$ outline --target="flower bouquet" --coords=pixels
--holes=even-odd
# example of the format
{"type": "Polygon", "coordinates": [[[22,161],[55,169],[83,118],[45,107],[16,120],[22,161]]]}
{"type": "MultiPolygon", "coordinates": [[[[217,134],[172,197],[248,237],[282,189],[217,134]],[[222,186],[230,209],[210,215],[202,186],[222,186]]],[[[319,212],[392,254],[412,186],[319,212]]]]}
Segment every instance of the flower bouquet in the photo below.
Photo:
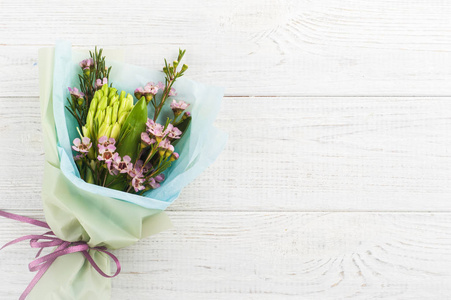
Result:
{"type": "Polygon", "coordinates": [[[104,56],[102,50],[90,52],[72,50],[69,42],[58,42],[54,48],[41,49],[39,53],[40,91],[41,110],[45,153],[45,164],[42,194],[46,223],[4,213],[2,215],[51,229],[46,234],[21,238],[10,243],[30,238],[32,247],[41,249],[51,247],[50,253],[30,263],[30,270],[39,272],[21,297],[29,299],[110,299],[111,281],[107,278],[119,274],[120,268],[118,261],[109,251],[129,246],[141,239],[169,227],[170,223],[163,211],[178,197],[182,189],[216,159],[226,143],[226,134],[211,126],[219,110],[223,89],[208,86],[182,78],[189,67],[181,63],[185,52],[181,51],[172,64],[165,61],[163,72],[154,71],[121,62],[117,52],[111,51],[104,56]],[[111,256],[118,267],[115,275],[109,275],[111,256]]]}

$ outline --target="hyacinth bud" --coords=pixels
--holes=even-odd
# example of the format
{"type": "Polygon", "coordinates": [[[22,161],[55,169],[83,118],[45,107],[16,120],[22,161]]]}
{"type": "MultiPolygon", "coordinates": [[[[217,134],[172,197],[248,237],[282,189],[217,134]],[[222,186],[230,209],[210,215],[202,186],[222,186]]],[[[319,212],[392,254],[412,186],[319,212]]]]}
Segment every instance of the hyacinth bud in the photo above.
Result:
{"type": "Polygon", "coordinates": [[[110,137],[111,135],[112,130],[113,126],[114,125],[109,125],[105,134],[105,136],[110,137]]]}
{"type": "Polygon", "coordinates": [[[109,128],[109,125],[105,123],[103,123],[99,129],[98,133],[98,137],[106,136],[108,137],[107,133],[109,128]]]}
{"type": "Polygon", "coordinates": [[[105,97],[102,97],[99,103],[98,111],[99,110],[105,110],[108,104],[108,100],[107,97],[103,96],[105,97]]]}
{"type": "Polygon", "coordinates": [[[106,108],[106,113],[104,121],[105,124],[110,125],[111,123],[112,109],[113,108],[109,106],[109,107],[106,108]]]}
{"type": "Polygon", "coordinates": [[[95,114],[97,109],[98,99],[97,97],[94,97],[91,102],[90,104],[89,111],[90,113],[91,111],[94,116],[95,114]]]}
{"type": "Polygon", "coordinates": [[[188,68],[188,67],[185,63],[182,67],[181,71],[182,73],[185,72],[188,68]]]}
{"type": "Polygon", "coordinates": [[[113,106],[115,103],[119,103],[119,97],[117,94],[111,97],[109,102],[109,106],[113,106]]]}
{"type": "Polygon", "coordinates": [[[133,108],[134,104],[133,103],[133,96],[130,94],[128,94],[127,97],[127,109],[125,110],[129,111],[133,108]]]}
{"type": "Polygon", "coordinates": [[[126,92],[125,91],[121,91],[119,98],[119,100],[122,104],[122,101],[125,97],[126,96],[126,92]]]}
{"type": "Polygon", "coordinates": [[[85,126],[82,127],[82,132],[84,137],[87,137],[91,139],[91,137],[90,130],[85,126]]]}
{"type": "Polygon", "coordinates": [[[117,101],[115,102],[114,102],[112,110],[111,122],[113,123],[117,122],[118,112],[119,106],[119,102],[117,101]]]}
{"type": "Polygon", "coordinates": [[[113,126],[112,124],[112,129],[110,135],[110,137],[114,138],[116,141],[120,133],[121,128],[120,124],[116,122],[116,124],[115,122],[113,126]]]}
{"type": "Polygon", "coordinates": [[[109,92],[108,97],[111,98],[113,96],[117,95],[117,89],[115,88],[111,88],[113,87],[109,88],[109,92]]]}
{"type": "Polygon", "coordinates": [[[118,122],[120,125],[124,125],[123,124],[125,121],[128,115],[128,112],[123,112],[119,115],[118,122]]]}

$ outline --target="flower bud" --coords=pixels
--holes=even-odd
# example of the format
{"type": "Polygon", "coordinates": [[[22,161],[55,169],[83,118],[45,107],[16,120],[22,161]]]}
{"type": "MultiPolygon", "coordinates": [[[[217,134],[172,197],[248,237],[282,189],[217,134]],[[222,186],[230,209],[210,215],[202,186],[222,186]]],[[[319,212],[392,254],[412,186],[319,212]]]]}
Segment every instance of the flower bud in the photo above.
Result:
{"type": "Polygon", "coordinates": [[[122,104],[122,101],[125,97],[126,96],[126,92],[125,91],[121,91],[121,93],[119,97],[120,104],[121,102],[122,104]]]}
{"type": "Polygon", "coordinates": [[[105,110],[108,104],[108,102],[106,101],[108,101],[107,97],[104,96],[104,98],[103,96],[99,104],[98,110],[105,110]]]}
{"type": "Polygon", "coordinates": [[[109,125],[111,124],[112,110],[112,106],[111,108],[110,106],[106,108],[106,112],[104,122],[105,124],[109,125]]]}
{"type": "Polygon", "coordinates": [[[153,97],[153,95],[149,93],[150,94],[146,94],[145,97],[147,105],[152,99],[153,97]]]}
{"type": "Polygon", "coordinates": [[[108,127],[105,135],[108,137],[112,136],[111,135],[112,130],[113,126],[114,125],[109,125],[108,127]]]}
{"type": "Polygon", "coordinates": [[[97,109],[98,99],[99,98],[94,97],[91,102],[90,104],[89,111],[90,113],[91,111],[94,116],[95,114],[97,109]]]}
{"type": "Polygon", "coordinates": [[[123,124],[125,121],[128,115],[128,112],[122,112],[119,116],[118,122],[120,125],[124,125],[123,124]]]}
{"type": "Polygon", "coordinates": [[[90,73],[90,69],[89,68],[85,68],[84,70],[83,68],[83,74],[86,76],[84,77],[89,77],[90,73]]]}
{"type": "Polygon", "coordinates": [[[173,64],[174,68],[177,68],[179,62],[177,61],[173,61],[173,64]]]}
{"type": "Polygon", "coordinates": [[[111,132],[110,137],[114,138],[116,141],[120,133],[121,127],[119,124],[119,123],[116,122],[112,127],[112,128],[111,132]]]}
{"type": "Polygon", "coordinates": [[[79,98],[77,99],[78,103],[78,105],[82,106],[81,105],[83,104],[84,100],[84,98],[80,97],[82,98],[79,98]]]}
{"type": "Polygon", "coordinates": [[[112,111],[111,122],[113,123],[117,122],[118,112],[119,107],[119,103],[117,100],[113,105],[112,111]]]}
{"type": "Polygon", "coordinates": [[[175,152],[174,151],[171,155],[170,161],[172,162],[178,159],[179,158],[179,154],[175,152]]]}
{"type": "Polygon", "coordinates": [[[116,95],[114,95],[110,98],[109,105],[109,106],[113,106],[114,104],[119,102],[119,97],[116,93],[116,95]]]}
{"type": "Polygon", "coordinates": [[[90,132],[88,128],[85,126],[82,127],[83,136],[86,137],[91,138],[90,132]]]}
{"type": "Polygon", "coordinates": [[[191,113],[187,111],[183,114],[182,119],[182,120],[186,120],[187,118],[191,117],[191,113]]]}
{"type": "Polygon", "coordinates": [[[188,67],[185,63],[182,67],[181,71],[182,73],[185,72],[188,68],[188,67]]]}
{"type": "Polygon", "coordinates": [[[109,88],[109,92],[108,96],[111,97],[117,94],[117,89],[115,88],[109,88]]]}
{"type": "Polygon", "coordinates": [[[107,136],[108,138],[107,134],[109,127],[109,125],[105,123],[103,123],[99,129],[98,136],[98,137],[107,136]]]}

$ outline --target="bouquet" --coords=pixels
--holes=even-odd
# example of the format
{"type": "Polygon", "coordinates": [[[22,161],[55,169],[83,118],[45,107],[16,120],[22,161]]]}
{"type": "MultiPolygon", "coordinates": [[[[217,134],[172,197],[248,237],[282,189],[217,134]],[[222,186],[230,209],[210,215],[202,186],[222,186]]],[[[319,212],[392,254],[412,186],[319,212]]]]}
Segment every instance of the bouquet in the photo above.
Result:
{"type": "Polygon", "coordinates": [[[227,135],[211,125],[218,113],[223,93],[222,89],[205,85],[183,78],[188,67],[181,62],[186,52],[180,50],[177,58],[171,63],[164,61],[163,73],[123,63],[118,52],[98,51],[73,51],[69,42],[58,42],[54,48],[41,49],[39,53],[40,95],[45,154],[45,163],[42,196],[46,223],[2,212],[1,215],[50,229],[51,231],[39,236],[25,236],[6,245],[30,238],[32,247],[43,249],[50,247],[50,253],[30,263],[30,270],[39,272],[20,299],[110,299],[111,282],[108,278],[117,275],[121,265],[110,251],[131,245],[141,239],[170,227],[170,222],[163,212],[179,195],[182,189],[214,161],[224,147],[227,135]],[[118,269],[114,275],[109,275],[111,257],[118,269]]]}

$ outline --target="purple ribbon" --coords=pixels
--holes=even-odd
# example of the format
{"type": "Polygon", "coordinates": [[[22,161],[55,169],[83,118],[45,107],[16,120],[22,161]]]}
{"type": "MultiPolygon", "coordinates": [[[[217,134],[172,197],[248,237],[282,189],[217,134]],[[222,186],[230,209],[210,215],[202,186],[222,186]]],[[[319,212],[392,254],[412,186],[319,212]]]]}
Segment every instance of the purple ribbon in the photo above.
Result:
{"type": "MultiPolygon", "coordinates": [[[[40,248],[35,258],[37,258],[29,264],[29,271],[38,272],[22,294],[19,300],[24,300],[51,265],[58,257],[72,253],[81,252],[86,258],[98,273],[104,277],[112,278],[118,275],[122,269],[119,260],[112,253],[108,252],[106,247],[90,247],[87,243],[82,241],[78,242],[69,242],[59,239],[51,230],[41,235],[27,235],[16,239],[4,245],[0,250],[13,244],[26,240],[30,240],[30,246],[33,248],[40,248]],[[115,275],[108,275],[101,270],[90,255],[88,249],[100,251],[111,257],[116,264],[117,269],[115,275]],[[42,251],[45,247],[57,247],[53,252],[42,257],[39,257],[42,251]]],[[[16,220],[22,222],[45,228],[50,229],[49,225],[44,222],[26,217],[6,212],[0,210],[0,216],[16,220]]]]}

